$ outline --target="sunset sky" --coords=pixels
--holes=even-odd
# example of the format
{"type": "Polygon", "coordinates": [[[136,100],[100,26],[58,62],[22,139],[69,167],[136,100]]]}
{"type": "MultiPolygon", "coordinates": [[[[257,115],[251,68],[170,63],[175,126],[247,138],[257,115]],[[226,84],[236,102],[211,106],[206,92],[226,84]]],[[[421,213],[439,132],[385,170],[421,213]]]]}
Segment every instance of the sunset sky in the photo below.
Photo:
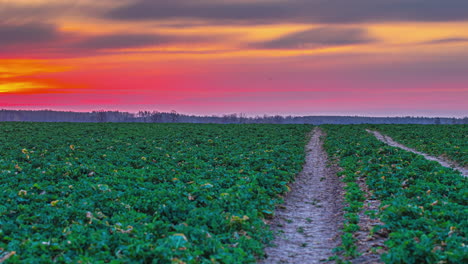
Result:
{"type": "Polygon", "coordinates": [[[468,0],[117,0],[0,0],[0,109],[45,109],[78,111],[115,110],[135,112],[139,110],[175,111],[192,114],[223,114],[228,113],[302,115],[441,116],[456,117],[468,116],[468,0]]]}

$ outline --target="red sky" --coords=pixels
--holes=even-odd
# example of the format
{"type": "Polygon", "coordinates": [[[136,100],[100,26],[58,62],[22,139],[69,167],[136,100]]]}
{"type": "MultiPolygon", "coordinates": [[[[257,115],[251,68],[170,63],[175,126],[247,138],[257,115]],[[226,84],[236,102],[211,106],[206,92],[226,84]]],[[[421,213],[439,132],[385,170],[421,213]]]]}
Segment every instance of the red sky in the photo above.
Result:
{"type": "Polygon", "coordinates": [[[60,0],[0,0],[0,109],[45,109],[87,111],[104,109],[135,112],[139,110],[176,111],[193,114],[220,114],[229,113],[303,115],[352,115],[393,116],[398,115],[468,117],[468,12],[468,2],[464,0],[441,1],[435,0],[392,0],[386,1],[364,0],[306,0],[229,0],[223,1],[155,0],[81,0],[70,3],[60,0]]]}

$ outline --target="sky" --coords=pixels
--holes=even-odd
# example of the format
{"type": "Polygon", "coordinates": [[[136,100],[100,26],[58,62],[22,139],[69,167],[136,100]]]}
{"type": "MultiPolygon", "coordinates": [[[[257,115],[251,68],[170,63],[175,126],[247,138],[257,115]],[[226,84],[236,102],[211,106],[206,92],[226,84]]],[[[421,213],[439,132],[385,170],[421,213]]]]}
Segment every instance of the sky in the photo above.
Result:
{"type": "Polygon", "coordinates": [[[136,112],[140,110],[159,111],[175,110],[181,113],[204,115],[238,113],[250,115],[355,115],[378,116],[431,116],[468,117],[468,0],[190,0],[0,0],[0,109],[45,109],[75,111],[114,110],[136,112]]]}

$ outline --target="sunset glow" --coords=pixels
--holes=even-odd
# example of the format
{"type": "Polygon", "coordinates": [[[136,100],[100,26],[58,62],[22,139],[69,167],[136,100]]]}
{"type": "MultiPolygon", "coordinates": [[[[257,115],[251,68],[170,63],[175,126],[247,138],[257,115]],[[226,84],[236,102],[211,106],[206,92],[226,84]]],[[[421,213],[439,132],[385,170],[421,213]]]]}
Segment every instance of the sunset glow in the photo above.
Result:
{"type": "Polygon", "coordinates": [[[464,117],[468,115],[468,13],[468,2],[459,0],[444,2],[445,8],[435,0],[417,0],[408,5],[406,0],[391,0],[392,11],[386,4],[369,0],[345,1],[268,0],[258,1],[231,0],[222,2],[213,0],[201,1],[178,0],[170,1],[130,0],[79,1],[31,0],[0,1],[0,109],[46,109],[88,111],[103,109],[135,112],[139,110],[177,111],[192,114],[220,114],[229,113],[301,115],[411,115],[464,117]]]}

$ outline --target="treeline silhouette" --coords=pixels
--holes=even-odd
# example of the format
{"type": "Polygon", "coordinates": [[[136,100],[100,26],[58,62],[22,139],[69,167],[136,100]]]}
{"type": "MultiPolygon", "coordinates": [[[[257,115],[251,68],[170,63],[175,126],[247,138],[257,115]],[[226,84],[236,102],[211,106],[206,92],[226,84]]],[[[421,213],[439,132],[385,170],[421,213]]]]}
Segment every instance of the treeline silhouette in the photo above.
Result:
{"type": "Polygon", "coordinates": [[[127,122],[150,123],[206,123],[229,124],[265,123],[280,124],[312,124],[316,125],[325,124],[468,124],[468,117],[460,118],[424,117],[375,117],[353,116],[283,116],[277,115],[271,116],[267,115],[251,117],[248,117],[244,114],[231,114],[219,116],[201,116],[181,114],[174,111],[169,112],[147,111],[141,111],[137,113],[114,111],[75,112],[67,111],[39,110],[0,110],[0,121],[35,122],[127,122]]]}

